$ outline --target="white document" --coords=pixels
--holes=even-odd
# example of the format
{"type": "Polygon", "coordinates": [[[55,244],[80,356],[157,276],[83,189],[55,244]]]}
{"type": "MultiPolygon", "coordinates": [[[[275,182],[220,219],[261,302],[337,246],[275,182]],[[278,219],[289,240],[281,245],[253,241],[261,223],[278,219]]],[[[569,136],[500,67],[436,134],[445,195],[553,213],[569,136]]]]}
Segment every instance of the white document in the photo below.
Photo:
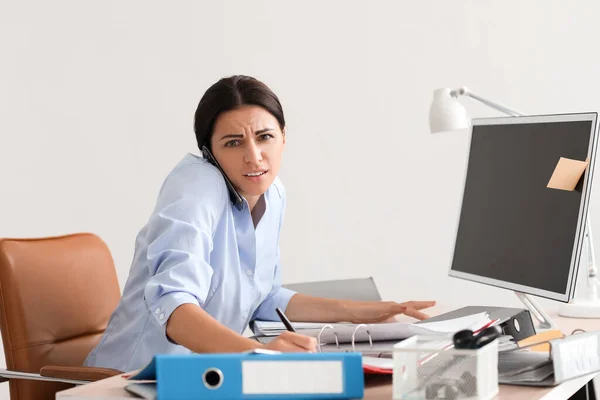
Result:
{"type": "MultiPolygon", "coordinates": [[[[399,322],[367,324],[358,328],[360,324],[342,323],[327,324],[321,323],[292,322],[293,327],[299,333],[309,336],[317,337],[325,325],[331,325],[334,329],[324,329],[321,334],[321,343],[335,343],[336,335],[339,343],[351,343],[353,333],[355,333],[355,342],[369,341],[369,334],[372,341],[401,340],[416,335],[448,335],[464,329],[477,330],[490,322],[489,315],[485,312],[480,313],[449,320],[418,324],[399,322]]],[[[286,330],[282,322],[260,321],[255,321],[257,331],[264,336],[277,336],[286,330]]]]}

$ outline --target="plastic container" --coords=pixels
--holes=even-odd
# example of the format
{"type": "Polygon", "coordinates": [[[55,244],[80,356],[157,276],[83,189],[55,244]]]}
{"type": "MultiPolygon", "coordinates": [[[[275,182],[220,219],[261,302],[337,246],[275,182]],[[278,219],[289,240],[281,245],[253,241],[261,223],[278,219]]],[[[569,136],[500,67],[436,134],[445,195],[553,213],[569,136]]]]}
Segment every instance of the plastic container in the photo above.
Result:
{"type": "Polygon", "coordinates": [[[421,336],[416,335],[394,345],[393,354],[394,367],[393,372],[393,399],[479,399],[484,400],[491,399],[498,394],[498,339],[479,349],[470,350],[464,349],[454,349],[451,340],[447,338],[421,336]]]}

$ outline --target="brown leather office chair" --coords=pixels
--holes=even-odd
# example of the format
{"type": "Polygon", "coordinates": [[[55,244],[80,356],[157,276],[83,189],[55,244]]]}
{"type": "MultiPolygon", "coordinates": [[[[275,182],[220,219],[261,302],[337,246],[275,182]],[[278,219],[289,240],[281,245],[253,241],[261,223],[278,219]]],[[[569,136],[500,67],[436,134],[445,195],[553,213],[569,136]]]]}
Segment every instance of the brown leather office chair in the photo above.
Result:
{"type": "Polygon", "coordinates": [[[55,399],[55,392],[75,386],[63,382],[73,380],[79,383],[101,379],[120,373],[116,370],[82,367],[85,357],[99,341],[110,317],[120,298],[120,290],[112,257],[106,244],[98,237],[92,234],[75,234],[63,236],[31,239],[0,239],[0,325],[7,367],[3,380],[9,380],[11,400],[40,399],[55,399]],[[17,371],[37,374],[26,379],[13,379],[12,373],[17,371]],[[61,379],[63,383],[37,381],[46,378],[61,379]]]}

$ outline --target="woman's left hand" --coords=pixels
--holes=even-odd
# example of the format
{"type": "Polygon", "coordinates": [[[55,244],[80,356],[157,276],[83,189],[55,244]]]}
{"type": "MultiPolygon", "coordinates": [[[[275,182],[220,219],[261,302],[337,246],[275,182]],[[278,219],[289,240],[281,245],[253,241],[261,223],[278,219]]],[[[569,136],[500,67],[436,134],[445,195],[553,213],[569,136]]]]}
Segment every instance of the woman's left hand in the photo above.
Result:
{"type": "Polygon", "coordinates": [[[395,321],[395,316],[399,314],[404,314],[422,321],[430,317],[419,310],[422,310],[433,306],[437,303],[434,301],[411,301],[400,303],[389,301],[383,301],[381,302],[358,302],[352,305],[349,311],[351,316],[350,322],[355,323],[367,323],[388,322],[395,321]]]}

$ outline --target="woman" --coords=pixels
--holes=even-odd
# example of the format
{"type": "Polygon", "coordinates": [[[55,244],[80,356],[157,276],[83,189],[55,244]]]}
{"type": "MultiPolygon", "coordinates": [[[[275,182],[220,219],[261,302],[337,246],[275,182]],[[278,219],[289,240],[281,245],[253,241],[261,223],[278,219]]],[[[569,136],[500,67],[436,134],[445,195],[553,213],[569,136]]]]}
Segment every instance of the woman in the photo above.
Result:
{"type": "Polygon", "coordinates": [[[315,351],[315,339],[288,331],[266,345],[241,335],[252,319],[277,320],[276,308],[283,310],[291,321],[325,322],[348,321],[366,323],[383,321],[401,313],[420,319],[427,317],[418,310],[431,306],[435,302],[365,302],[334,300],[298,294],[281,287],[279,251],[279,237],[285,206],[285,190],[277,176],[286,140],[284,115],[278,97],[262,82],[248,76],[235,76],[218,80],[202,97],[195,114],[195,135],[203,157],[187,154],[166,178],[159,193],[155,208],[146,225],[137,236],[134,259],[121,301],[111,317],[101,341],[89,355],[85,364],[128,371],[143,367],[154,355],[160,353],[241,352],[260,347],[287,352],[315,351]]]}

